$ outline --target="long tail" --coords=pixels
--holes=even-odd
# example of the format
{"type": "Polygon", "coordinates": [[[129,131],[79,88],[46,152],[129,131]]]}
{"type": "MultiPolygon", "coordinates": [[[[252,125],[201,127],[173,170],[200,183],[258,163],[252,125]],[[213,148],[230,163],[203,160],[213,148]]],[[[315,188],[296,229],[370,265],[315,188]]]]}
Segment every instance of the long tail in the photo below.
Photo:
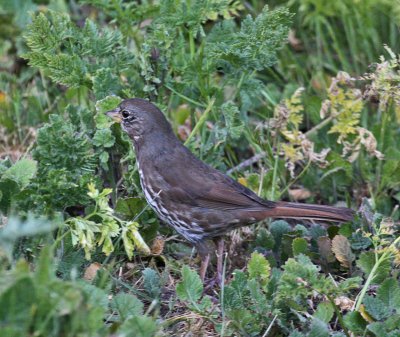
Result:
{"type": "Polygon", "coordinates": [[[286,202],[277,202],[275,207],[272,208],[263,212],[265,217],[280,218],[288,218],[307,219],[322,220],[336,222],[344,222],[351,221],[354,216],[354,211],[348,208],[342,207],[323,206],[323,205],[306,204],[286,202]]]}

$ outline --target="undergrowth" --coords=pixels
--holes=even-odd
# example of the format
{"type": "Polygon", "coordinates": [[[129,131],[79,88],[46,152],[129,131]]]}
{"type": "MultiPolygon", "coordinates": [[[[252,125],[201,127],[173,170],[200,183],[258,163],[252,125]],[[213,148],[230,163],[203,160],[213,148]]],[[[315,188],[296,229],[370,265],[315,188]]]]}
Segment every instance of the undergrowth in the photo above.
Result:
{"type": "MultiPolygon", "coordinates": [[[[400,82],[399,33],[400,7],[395,1],[336,1],[302,0],[261,2],[172,0],[153,2],[86,0],[77,2],[60,0],[11,2],[0,0],[0,221],[0,331],[6,336],[349,336],[400,336],[399,236],[400,166],[400,82]],[[353,222],[340,225],[278,221],[262,223],[228,233],[223,287],[205,288],[197,274],[198,262],[190,246],[158,220],[144,200],[135,163],[135,155],[127,135],[103,114],[128,97],[148,98],[164,111],[179,138],[199,158],[228,174],[266,199],[344,205],[359,211],[353,222]]],[[[208,277],[216,272],[211,266],[208,277]]]]}

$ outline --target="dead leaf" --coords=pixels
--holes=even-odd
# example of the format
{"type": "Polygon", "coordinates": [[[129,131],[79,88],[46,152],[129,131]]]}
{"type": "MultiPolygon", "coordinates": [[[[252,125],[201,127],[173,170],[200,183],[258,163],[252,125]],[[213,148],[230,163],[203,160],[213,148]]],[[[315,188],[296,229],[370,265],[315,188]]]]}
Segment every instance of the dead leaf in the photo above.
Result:
{"type": "Polygon", "coordinates": [[[157,236],[153,241],[151,247],[151,254],[154,255],[161,255],[163,251],[165,243],[165,241],[161,236],[157,236]]]}
{"type": "Polygon", "coordinates": [[[88,281],[92,281],[95,277],[97,273],[97,271],[103,266],[99,263],[97,262],[93,262],[95,263],[91,263],[86,269],[83,278],[88,281]]]}
{"type": "Polygon", "coordinates": [[[312,194],[308,189],[304,188],[299,188],[297,189],[290,189],[289,191],[289,195],[293,200],[297,201],[306,199],[312,196],[312,194]]]}
{"type": "Polygon", "coordinates": [[[381,222],[380,225],[380,230],[381,234],[388,235],[394,235],[395,231],[395,226],[394,221],[392,218],[388,217],[384,217],[381,222]]]}
{"type": "Polygon", "coordinates": [[[337,260],[339,261],[341,265],[347,268],[350,268],[355,258],[354,254],[352,253],[350,244],[348,240],[345,236],[341,235],[337,235],[333,238],[332,243],[332,250],[335,255],[337,260]]]}
{"type": "Polygon", "coordinates": [[[345,296],[340,296],[336,298],[335,297],[334,303],[335,301],[335,305],[337,305],[340,309],[342,311],[346,310],[348,311],[352,310],[353,307],[355,302],[347,297],[345,296]]]}
{"type": "Polygon", "coordinates": [[[332,247],[332,243],[328,236],[322,236],[317,239],[317,241],[318,249],[321,256],[326,262],[330,263],[335,261],[335,256],[333,255],[331,247],[332,247]]]}
{"type": "Polygon", "coordinates": [[[294,30],[290,30],[288,36],[288,41],[291,46],[294,50],[299,51],[303,50],[303,45],[301,41],[301,40],[296,37],[295,32],[294,30]]]}

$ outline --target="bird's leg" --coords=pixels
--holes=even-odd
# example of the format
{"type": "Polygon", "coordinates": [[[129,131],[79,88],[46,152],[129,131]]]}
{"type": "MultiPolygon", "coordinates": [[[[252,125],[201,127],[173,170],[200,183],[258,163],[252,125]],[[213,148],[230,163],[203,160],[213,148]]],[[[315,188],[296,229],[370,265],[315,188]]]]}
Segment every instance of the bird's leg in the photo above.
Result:
{"type": "Polygon", "coordinates": [[[224,239],[225,238],[221,237],[214,241],[217,247],[217,253],[216,251],[217,259],[217,268],[216,283],[220,286],[223,281],[222,276],[223,278],[223,266],[224,246],[224,239]]]}
{"type": "Polygon", "coordinates": [[[209,263],[210,258],[210,254],[207,254],[203,256],[201,254],[201,259],[200,276],[201,280],[204,284],[205,277],[209,263]]]}
{"type": "Polygon", "coordinates": [[[201,260],[200,275],[200,277],[203,283],[204,283],[205,277],[207,270],[210,258],[209,250],[208,249],[206,244],[204,243],[199,243],[195,245],[197,251],[200,256],[201,260]]]}

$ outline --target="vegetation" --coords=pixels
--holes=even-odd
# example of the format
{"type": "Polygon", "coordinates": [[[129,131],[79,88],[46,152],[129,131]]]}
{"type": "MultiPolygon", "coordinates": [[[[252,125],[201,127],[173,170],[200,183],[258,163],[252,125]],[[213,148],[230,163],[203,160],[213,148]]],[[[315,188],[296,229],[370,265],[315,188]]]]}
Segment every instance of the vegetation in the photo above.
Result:
{"type": "Polygon", "coordinates": [[[132,1],[0,0],[0,331],[6,336],[336,336],[400,336],[400,211],[400,45],[400,4],[389,0],[351,1],[295,0],[253,1],[201,0],[132,1]],[[178,136],[198,157],[233,177],[265,198],[350,206],[359,212],[352,223],[328,226],[323,223],[268,221],[229,233],[224,264],[224,286],[205,289],[197,273],[198,261],[189,245],[160,223],[143,198],[132,146],[126,135],[104,114],[125,98],[144,97],[156,103],[166,114],[178,136]]]}

